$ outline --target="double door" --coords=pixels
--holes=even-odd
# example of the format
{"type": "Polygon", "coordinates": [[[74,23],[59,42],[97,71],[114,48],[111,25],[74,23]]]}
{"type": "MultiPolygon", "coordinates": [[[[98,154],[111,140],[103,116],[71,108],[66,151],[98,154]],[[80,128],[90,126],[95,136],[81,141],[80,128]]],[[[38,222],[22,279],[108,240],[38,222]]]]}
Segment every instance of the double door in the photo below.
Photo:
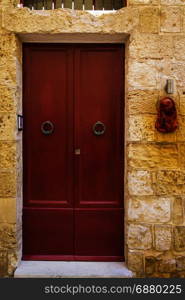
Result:
{"type": "Polygon", "coordinates": [[[123,125],[123,54],[123,45],[85,44],[24,44],[23,77],[23,108],[24,120],[23,143],[24,202],[23,213],[23,259],[34,260],[92,260],[107,261],[123,259],[123,238],[124,234],[123,205],[124,168],[123,163],[124,142],[123,125]]]}

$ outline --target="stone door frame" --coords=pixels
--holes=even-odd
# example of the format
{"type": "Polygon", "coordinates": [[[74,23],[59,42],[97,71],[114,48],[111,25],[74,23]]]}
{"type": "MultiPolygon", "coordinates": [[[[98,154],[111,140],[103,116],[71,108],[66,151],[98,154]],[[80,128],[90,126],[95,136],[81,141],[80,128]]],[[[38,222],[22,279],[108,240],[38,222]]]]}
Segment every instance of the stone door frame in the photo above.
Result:
{"type": "MultiPolygon", "coordinates": [[[[59,43],[105,43],[109,44],[114,43],[125,44],[125,66],[123,71],[125,79],[124,85],[124,97],[126,100],[126,77],[125,77],[127,65],[127,43],[129,35],[127,34],[98,34],[88,33],[78,34],[74,33],[49,35],[45,34],[39,34],[21,34],[17,35],[18,40],[18,44],[17,51],[19,51],[20,57],[20,61],[17,62],[17,66],[16,70],[17,76],[17,80],[20,82],[21,90],[18,101],[19,105],[17,106],[19,107],[18,114],[22,114],[22,80],[23,76],[22,59],[22,43],[59,43]]],[[[17,133],[17,137],[19,141],[20,146],[17,150],[17,157],[19,157],[17,168],[19,170],[17,178],[17,229],[18,261],[18,266],[21,262],[22,258],[22,220],[23,198],[23,174],[22,167],[23,163],[22,142],[22,133],[21,131],[17,133]]],[[[123,216],[124,222],[124,232],[126,229],[126,215],[123,216]]],[[[124,245],[124,253],[126,260],[127,258],[126,245],[124,245]]],[[[127,129],[125,123],[125,147],[126,145],[126,135],[127,129]]],[[[124,188],[124,197],[123,201],[126,202],[126,193],[124,188]]],[[[124,175],[126,175],[126,161],[124,166],[124,175]]],[[[125,182],[123,187],[126,187],[126,176],[124,178],[125,182]]],[[[124,114],[126,115],[126,104],[124,114]]],[[[126,237],[126,232],[125,231],[124,236],[126,237]]],[[[125,121],[127,116],[124,116],[125,121]]],[[[122,268],[125,268],[124,263],[122,268]]],[[[124,156],[124,161],[126,158],[124,156]]]]}

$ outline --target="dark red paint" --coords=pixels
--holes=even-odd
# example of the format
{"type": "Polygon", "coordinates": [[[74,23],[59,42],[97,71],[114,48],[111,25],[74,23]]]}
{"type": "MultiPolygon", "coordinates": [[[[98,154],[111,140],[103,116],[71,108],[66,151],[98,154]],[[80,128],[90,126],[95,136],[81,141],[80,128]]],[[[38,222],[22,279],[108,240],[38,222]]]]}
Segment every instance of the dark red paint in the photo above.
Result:
{"type": "Polygon", "coordinates": [[[24,51],[24,182],[23,237],[23,259],[54,260],[123,260],[123,195],[124,175],[123,168],[124,146],[123,123],[124,110],[123,103],[123,62],[124,50],[122,45],[98,45],[24,44],[24,51]],[[101,136],[96,136],[93,132],[93,126],[98,120],[106,125],[106,132],[101,136]],[[53,134],[47,135],[43,134],[41,126],[44,121],[51,121],[54,126],[53,134]],[[80,149],[80,155],[75,155],[75,149],[80,149]]]}
{"type": "Polygon", "coordinates": [[[159,132],[168,133],[173,132],[177,129],[178,125],[176,108],[175,103],[170,97],[165,97],[159,101],[158,111],[158,115],[155,126],[156,128],[159,132]]]}

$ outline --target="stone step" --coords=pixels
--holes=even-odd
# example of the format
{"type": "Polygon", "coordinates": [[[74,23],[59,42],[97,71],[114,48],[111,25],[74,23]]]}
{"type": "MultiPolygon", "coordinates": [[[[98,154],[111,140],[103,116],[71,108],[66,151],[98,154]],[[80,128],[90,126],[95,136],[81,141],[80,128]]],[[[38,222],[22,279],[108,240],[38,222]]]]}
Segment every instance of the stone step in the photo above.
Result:
{"type": "Polygon", "coordinates": [[[92,262],[56,261],[21,261],[20,265],[17,268],[14,274],[14,278],[99,278],[130,278],[134,277],[134,273],[127,269],[127,268],[123,262],[92,262]]]}

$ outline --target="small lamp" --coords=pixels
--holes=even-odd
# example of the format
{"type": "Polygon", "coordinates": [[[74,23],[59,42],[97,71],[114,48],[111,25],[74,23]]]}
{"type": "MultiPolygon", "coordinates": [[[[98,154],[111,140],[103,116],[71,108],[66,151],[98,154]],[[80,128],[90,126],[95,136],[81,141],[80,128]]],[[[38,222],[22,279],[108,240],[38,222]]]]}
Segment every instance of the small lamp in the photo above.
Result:
{"type": "Polygon", "coordinates": [[[174,92],[174,80],[172,79],[167,79],[166,84],[165,91],[166,89],[167,94],[173,94],[174,92]]]}

